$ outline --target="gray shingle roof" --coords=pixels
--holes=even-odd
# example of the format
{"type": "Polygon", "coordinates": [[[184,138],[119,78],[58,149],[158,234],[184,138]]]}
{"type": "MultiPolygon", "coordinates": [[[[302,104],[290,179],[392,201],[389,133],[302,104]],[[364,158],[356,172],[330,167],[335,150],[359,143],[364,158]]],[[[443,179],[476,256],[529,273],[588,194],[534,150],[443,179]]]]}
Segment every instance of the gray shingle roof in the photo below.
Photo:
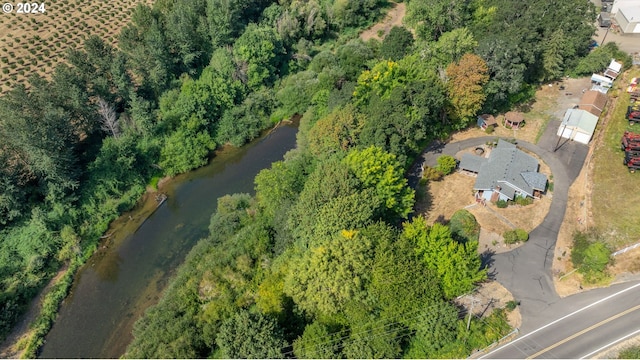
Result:
{"type": "Polygon", "coordinates": [[[531,156],[517,149],[515,145],[505,141],[499,140],[497,147],[491,151],[489,158],[481,166],[474,187],[475,190],[494,190],[498,184],[503,190],[499,191],[512,199],[516,189],[532,196],[534,189],[544,190],[543,181],[546,186],[546,175],[537,173],[539,164],[537,160],[531,156]],[[513,188],[510,191],[507,187],[513,188]]]}
{"type": "Polygon", "coordinates": [[[473,172],[478,173],[483,165],[487,162],[487,159],[479,156],[473,155],[468,153],[464,153],[461,158],[461,160],[459,164],[459,168],[465,170],[473,172]]]}
{"type": "Polygon", "coordinates": [[[521,175],[526,182],[535,190],[544,191],[547,183],[547,179],[546,175],[536,172],[523,172],[521,175]]]}

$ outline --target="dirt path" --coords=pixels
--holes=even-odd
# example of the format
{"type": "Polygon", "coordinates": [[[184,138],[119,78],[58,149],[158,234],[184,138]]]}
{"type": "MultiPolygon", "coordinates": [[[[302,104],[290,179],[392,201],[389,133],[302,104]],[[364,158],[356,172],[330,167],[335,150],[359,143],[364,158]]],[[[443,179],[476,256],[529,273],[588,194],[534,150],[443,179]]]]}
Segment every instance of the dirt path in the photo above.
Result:
{"type": "Polygon", "coordinates": [[[392,27],[397,26],[402,26],[402,19],[404,18],[406,11],[406,3],[394,3],[393,7],[389,11],[383,21],[375,25],[361,33],[360,38],[365,42],[373,38],[373,39],[382,40],[382,38],[378,36],[378,31],[383,31],[385,36],[388,34],[392,27]]]}
{"type": "Polygon", "coordinates": [[[39,293],[37,297],[32,300],[26,313],[22,315],[21,320],[17,323],[4,341],[0,345],[0,358],[8,359],[19,358],[21,357],[22,349],[19,349],[18,343],[29,336],[29,326],[36,318],[40,314],[43,298],[48,294],[51,289],[65,274],[69,266],[65,264],[49,282],[45,288],[39,293]]]}

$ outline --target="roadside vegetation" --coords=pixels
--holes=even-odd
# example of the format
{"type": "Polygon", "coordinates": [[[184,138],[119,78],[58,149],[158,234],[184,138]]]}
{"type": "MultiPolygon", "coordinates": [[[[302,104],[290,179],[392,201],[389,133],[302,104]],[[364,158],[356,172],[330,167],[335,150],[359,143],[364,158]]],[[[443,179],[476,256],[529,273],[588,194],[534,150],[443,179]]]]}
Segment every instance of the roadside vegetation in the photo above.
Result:
{"type": "MultiPolygon", "coordinates": [[[[415,196],[402,176],[426,143],[472,125],[478,111],[497,112],[529,98],[533,85],[560,77],[586,55],[596,9],[585,0],[539,1],[534,4],[511,0],[479,0],[457,4],[446,0],[410,0],[405,23],[417,36],[409,38],[407,29],[393,30],[382,42],[357,40],[358,31],[372,23],[389,2],[377,0],[287,2],[203,0],[188,2],[158,2],[152,7],[139,5],[120,34],[117,50],[97,37],[89,37],[82,50],[69,50],[67,64],[58,66],[50,80],[32,77],[28,89],[20,85],[0,99],[0,274],[0,335],[5,336],[28,302],[65,262],[74,269],[91,255],[110,222],[133,205],[153,178],[181,173],[205,164],[210,151],[223,144],[242,145],[276,122],[302,114],[297,150],[256,177],[256,197],[239,194],[221,198],[211,221],[210,235],[196,246],[161,301],[138,322],[127,357],[338,357],[368,358],[433,357],[459,358],[500,338],[510,330],[501,310],[486,318],[474,319],[469,330],[450,300],[469,291],[487,275],[480,265],[473,223],[467,215],[459,215],[453,228],[438,224],[429,227],[420,217],[406,223],[415,196]]],[[[65,278],[62,290],[52,292],[38,322],[37,334],[25,344],[31,358],[55,317],[55,312],[71,278],[65,278]]],[[[444,159],[439,172],[451,166],[444,159]]]]}

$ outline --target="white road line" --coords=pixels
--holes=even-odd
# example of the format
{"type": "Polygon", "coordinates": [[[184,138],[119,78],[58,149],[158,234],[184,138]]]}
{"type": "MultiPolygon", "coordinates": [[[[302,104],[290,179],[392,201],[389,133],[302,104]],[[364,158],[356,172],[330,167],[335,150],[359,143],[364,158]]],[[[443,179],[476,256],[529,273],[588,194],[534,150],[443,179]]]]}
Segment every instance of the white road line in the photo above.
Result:
{"type": "Polygon", "coordinates": [[[635,331],[616,340],[615,340],[608,344],[588,354],[584,355],[578,359],[583,359],[589,357],[602,351],[622,341],[639,333],[640,333],[640,329],[639,329],[635,331]]]}
{"type": "Polygon", "coordinates": [[[506,347],[516,343],[521,340],[526,338],[534,334],[563,320],[581,312],[599,304],[628,291],[640,286],[640,283],[637,284],[613,294],[608,296],[593,303],[573,312],[558,319],[529,333],[490,352],[478,358],[483,359],[496,352],[501,350],[506,347]]]}

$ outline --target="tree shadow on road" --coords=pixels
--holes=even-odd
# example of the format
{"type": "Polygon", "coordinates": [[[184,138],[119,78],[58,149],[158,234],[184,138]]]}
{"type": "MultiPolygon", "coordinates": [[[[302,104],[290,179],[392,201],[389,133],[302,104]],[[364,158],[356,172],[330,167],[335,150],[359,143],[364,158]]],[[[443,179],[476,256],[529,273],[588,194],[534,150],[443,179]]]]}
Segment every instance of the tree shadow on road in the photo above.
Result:
{"type": "Polygon", "coordinates": [[[488,271],[488,279],[491,280],[495,280],[496,272],[496,271],[492,266],[495,260],[494,259],[495,251],[490,249],[487,249],[480,254],[481,264],[481,268],[486,268],[488,271]]]}

